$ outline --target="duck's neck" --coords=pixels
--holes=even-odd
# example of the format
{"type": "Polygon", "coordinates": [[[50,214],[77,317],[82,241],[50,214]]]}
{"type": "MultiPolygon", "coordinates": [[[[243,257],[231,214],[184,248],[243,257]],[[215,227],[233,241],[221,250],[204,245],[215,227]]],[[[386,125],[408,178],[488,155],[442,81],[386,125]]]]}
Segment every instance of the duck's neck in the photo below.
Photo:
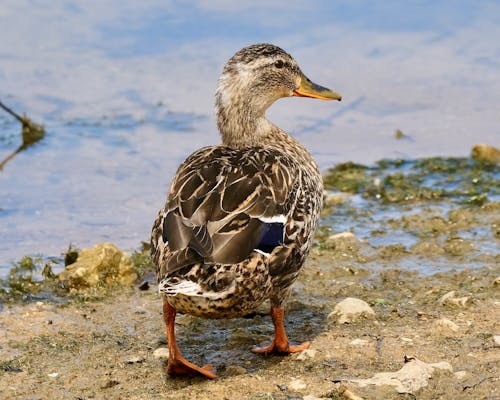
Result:
{"type": "Polygon", "coordinates": [[[233,100],[223,99],[218,97],[216,104],[217,123],[222,139],[222,144],[229,147],[236,148],[241,148],[262,145],[264,142],[268,142],[267,137],[271,136],[270,133],[279,129],[268,120],[263,113],[245,105],[244,102],[236,102],[233,100]]]}
{"type": "Polygon", "coordinates": [[[284,150],[306,166],[310,166],[312,171],[319,174],[318,167],[310,154],[302,144],[268,120],[265,115],[266,110],[277,98],[265,100],[260,96],[246,97],[238,94],[247,91],[227,90],[230,83],[221,79],[216,95],[216,107],[217,123],[222,139],[222,144],[231,148],[266,147],[273,147],[284,150]]]}

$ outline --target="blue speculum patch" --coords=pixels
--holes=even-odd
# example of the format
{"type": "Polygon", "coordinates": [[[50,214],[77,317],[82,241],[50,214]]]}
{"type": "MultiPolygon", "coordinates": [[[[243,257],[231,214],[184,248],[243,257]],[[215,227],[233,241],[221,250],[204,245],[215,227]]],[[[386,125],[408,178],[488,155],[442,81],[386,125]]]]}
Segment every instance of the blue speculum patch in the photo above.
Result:
{"type": "Polygon", "coordinates": [[[263,226],[263,230],[258,244],[255,248],[266,253],[271,253],[275,247],[279,246],[283,244],[283,237],[284,223],[264,223],[263,226]]]}

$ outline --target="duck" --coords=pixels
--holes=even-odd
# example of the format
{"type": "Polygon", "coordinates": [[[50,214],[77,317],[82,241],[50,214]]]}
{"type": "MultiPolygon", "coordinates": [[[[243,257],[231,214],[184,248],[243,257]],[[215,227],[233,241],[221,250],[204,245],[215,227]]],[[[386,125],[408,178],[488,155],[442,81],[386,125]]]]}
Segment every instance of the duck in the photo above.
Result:
{"type": "Polygon", "coordinates": [[[304,75],[293,57],[275,44],[261,43],[245,47],[235,53],[223,68],[215,94],[217,125],[222,139],[220,144],[201,148],[189,156],[179,167],[171,183],[165,204],[154,221],[151,238],[151,255],[156,268],[158,289],[163,301],[163,315],[168,343],[169,356],[166,373],[171,377],[200,375],[213,380],[218,377],[212,365],[198,366],[183,357],[175,337],[175,320],[177,312],[205,318],[232,318],[245,316],[253,311],[266,300],[270,300],[270,313],[274,327],[274,340],[266,346],[251,348],[252,353],[266,355],[285,355],[309,349],[309,342],[294,344],[289,342],[284,326],[285,304],[308,254],[322,206],[323,186],[321,173],[312,156],[302,144],[266,118],[265,112],[277,99],[294,96],[326,100],[341,100],[341,94],[316,84],[304,75]]]}

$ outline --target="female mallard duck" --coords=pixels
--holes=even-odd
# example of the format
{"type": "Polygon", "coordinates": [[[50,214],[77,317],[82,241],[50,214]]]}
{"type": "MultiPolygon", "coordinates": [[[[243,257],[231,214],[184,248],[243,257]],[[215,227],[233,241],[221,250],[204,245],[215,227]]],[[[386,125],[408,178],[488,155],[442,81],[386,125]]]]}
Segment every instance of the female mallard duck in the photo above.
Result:
{"type": "Polygon", "coordinates": [[[157,217],[152,230],[152,256],[156,265],[169,346],[168,374],[172,376],[199,374],[216,379],[211,366],[199,367],[183,358],[175,340],[174,325],[177,311],[207,318],[226,318],[246,315],[269,297],[276,338],[269,346],[251,349],[260,354],[288,354],[309,348],[309,343],[290,345],[283,324],[285,302],[308,253],[322,204],[323,187],[320,172],[310,153],[296,140],[266,119],[265,111],[277,99],[290,96],[302,96],[328,100],[342,100],[339,94],[311,82],[301,71],[295,60],[281,48],[268,44],[257,44],[239,50],[227,63],[220,78],[216,94],[217,123],[222,137],[222,145],[202,148],[191,155],[180,166],[170,188],[166,204],[157,217]]]}

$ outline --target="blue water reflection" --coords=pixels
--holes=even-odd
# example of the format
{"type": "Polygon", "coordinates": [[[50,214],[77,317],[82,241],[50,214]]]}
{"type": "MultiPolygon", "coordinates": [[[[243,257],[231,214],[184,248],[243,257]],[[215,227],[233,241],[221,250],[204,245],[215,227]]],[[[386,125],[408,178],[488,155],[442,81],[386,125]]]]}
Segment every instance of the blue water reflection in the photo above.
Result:
{"type": "MultiPolygon", "coordinates": [[[[500,101],[500,3],[493,1],[307,1],[235,2],[227,0],[178,2],[161,0],[138,2],[130,0],[87,1],[78,3],[66,1],[3,0],[0,4],[0,99],[45,125],[48,133],[44,141],[15,157],[0,174],[0,269],[25,254],[57,255],[72,242],[84,248],[109,239],[127,250],[148,239],[151,222],[163,201],[169,180],[179,162],[195,148],[219,141],[213,117],[213,95],[219,73],[228,57],[244,45],[261,41],[277,43],[294,55],[307,75],[319,83],[334,88],[345,96],[342,105],[292,98],[280,101],[267,112],[273,121],[299,138],[315,154],[322,169],[346,160],[370,163],[380,158],[466,155],[478,141],[500,145],[498,105],[500,101]],[[394,130],[401,128],[409,140],[394,140],[394,130]]],[[[0,159],[18,147],[19,125],[0,113],[0,159]]]]}

